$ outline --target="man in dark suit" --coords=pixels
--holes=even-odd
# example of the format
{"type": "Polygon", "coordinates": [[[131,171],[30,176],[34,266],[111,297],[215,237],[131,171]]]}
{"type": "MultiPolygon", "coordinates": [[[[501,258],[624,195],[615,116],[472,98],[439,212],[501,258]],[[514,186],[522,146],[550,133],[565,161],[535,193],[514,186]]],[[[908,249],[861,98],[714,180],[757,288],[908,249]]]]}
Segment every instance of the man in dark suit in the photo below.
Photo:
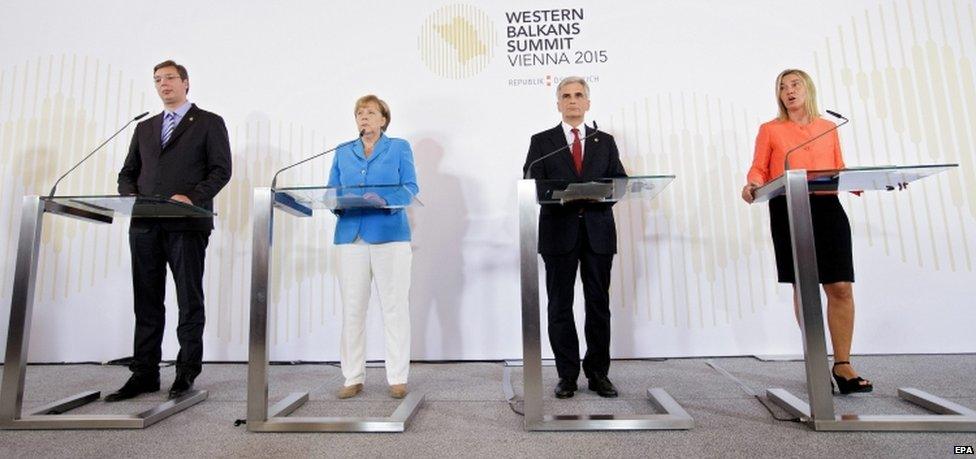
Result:
{"type": "MultiPolygon", "coordinates": [[[[169,392],[169,398],[177,398],[189,391],[200,372],[203,352],[204,309],[203,280],[205,254],[213,224],[212,218],[132,218],[129,232],[136,323],[131,377],[122,388],[106,397],[106,401],[117,401],[160,390],[159,367],[165,318],[166,265],[173,273],[179,309],[177,332],[180,348],[176,365],[176,377],[169,392]]],[[[213,198],[231,177],[231,155],[227,129],[221,116],[200,109],[188,101],[189,81],[186,68],[168,59],[154,67],[155,88],[164,105],[163,112],[137,125],[123,166],[118,177],[119,194],[163,197],[213,211],[213,198]]]]}
{"type": "MultiPolygon", "coordinates": [[[[542,205],[540,212],[538,248],[545,264],[548,301],[548,333],[555,358],[559,381],[555,389],[556,398],[568,398],[574,395],[580,370],[579,343],[573,313],[574,290],[577,268],[580,272],[584,291],[586,353],[581,365],[589,383],[589,389],[604,397],[617,397],[616,389],[608,378],[610,333],[609,289],[612,260],[616,250],[616,233],[611,204],[570,204],[563,205],[542,205]]],[[[562,79],[557,88],[557,106],[563,120],[558,126],[532,136],[523,172],[535,161],[560,148],[565,149],[532,165],[531,177],[540,180],[564,180],[570,182],[586,182],[601,178],[626,177],[613,136],[584,126],[584,115],[590,109],[589,88],[585,80],[578,77],[562,79]]]]}

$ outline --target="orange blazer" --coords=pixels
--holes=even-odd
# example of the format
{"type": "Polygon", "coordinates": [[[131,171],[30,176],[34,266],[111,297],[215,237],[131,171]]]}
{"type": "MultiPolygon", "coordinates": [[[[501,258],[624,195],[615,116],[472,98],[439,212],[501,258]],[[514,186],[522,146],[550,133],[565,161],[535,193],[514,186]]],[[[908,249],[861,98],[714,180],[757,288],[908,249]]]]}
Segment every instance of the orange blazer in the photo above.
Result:
{"type": "MultiPolygon", "coordinates": [[[[756,139],[754,159],[747,175],[747,182],[763,184],[778,177],[784,173],[784,160],[787,151],[815,136],[834,127],[834,123],[818,117],[811,124],[804,126],[793,122],[775,119],[761,125],[756,139]]],[[[790,157],[790,169],[815,170],[845,168],[840,147],[838,134],[836,130],[794,151],[790,157]]]]}

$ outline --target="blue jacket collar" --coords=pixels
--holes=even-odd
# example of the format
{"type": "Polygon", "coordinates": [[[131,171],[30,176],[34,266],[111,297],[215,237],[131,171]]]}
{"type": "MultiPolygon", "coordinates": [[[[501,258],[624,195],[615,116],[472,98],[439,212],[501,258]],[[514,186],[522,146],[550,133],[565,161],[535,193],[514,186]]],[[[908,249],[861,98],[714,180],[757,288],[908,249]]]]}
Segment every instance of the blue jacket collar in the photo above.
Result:
{"type": "Polygon", "coordinates": [[[361,140],[353,144],[352,147],[354,154],[361,159],[370,162],[389,149],[390,139],[383,133],[381,133],[380,137],[374,146],[374,150],[371,156],[367,159],[364,152],[364,145],[361,140]]]}

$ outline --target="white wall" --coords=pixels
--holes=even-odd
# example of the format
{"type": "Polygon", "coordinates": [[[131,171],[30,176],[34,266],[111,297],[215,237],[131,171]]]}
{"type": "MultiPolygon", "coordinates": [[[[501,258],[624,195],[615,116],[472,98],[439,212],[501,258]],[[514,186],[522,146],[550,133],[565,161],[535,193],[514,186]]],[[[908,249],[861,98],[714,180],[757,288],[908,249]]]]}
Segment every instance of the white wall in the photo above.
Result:
{"type": "MultiPolygon", "coordinates": [[[[848,166],[960,162],[960,169],[913,184],[908,192],[842,197],[854,226],[857,315],[855,353],[973,352],[976,190],[973,173],[976,94],[973,77],[976,36],[972,1],[779,1],[702,2],[492,1],[458,6],[449,2],[216,1],[164,8],[149,2],[18,2],[0,7],[0,314],[8,317],[21,195],[45,192],[59,174],[135,113],[162,109],[151,82],[151,66],[170,57],[188,66],[192,101],[226,118],[234,154],[234,178],[216,200],[220,217],[208,250],[206,360],[246,359],[250,250],[250,189],[268,185],[274,169],[353,137],[352,102],[364,93],[376,93],[392,105],[391,135],[408,139],[415,151],[424,207],[412,211],[415,259],[412,295],[413,350],[415,359],[497,359],[521,356],[515,189],[530,135],[558,123],[552,82],[574,73],[593,78],[591,119],[616,136],[630,174],[675,173],[679,179],[655,202],[616,205],[621,244],[612,279],[615,357],[800,353],[788,288],[777,286],[764,206],[747,206],[738,198],[758,125],[774,115],[773,78],[784,67],[809,69],[819,86],[821,104],[854,120],[840,133],[848,166]],[[506,12],[580,7],[584,13],[568,54],[605,51],[606,63],[511,66],[506,12]]],[[[101,227],[47,216],[29,353],[32,361],[106,360],[130,354],[132,321],[126,222],[101,227]]],[[[332,216],[303,219],[277,218],[270,339],[273,359],[336,360],[340,307],[333,270],[332,216]]],[[[59,187],[66,194],[112,193],[131,131],[125,133],[59,187]]],[[[281,176],[284,184],[323,183],[327,160],[281,176]]],[[[383,358],[380,319],[372,308],[369,358],[383,358]]],[[[175,299],[170,306],[164,357],[175,357],[175,299]]]]}

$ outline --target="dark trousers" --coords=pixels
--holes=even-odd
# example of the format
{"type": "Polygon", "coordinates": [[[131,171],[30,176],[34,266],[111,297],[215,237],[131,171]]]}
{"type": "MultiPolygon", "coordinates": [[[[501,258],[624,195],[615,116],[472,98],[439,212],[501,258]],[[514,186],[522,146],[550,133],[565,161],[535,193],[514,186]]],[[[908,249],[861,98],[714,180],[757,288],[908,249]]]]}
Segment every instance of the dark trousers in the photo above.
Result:
{"type": "Polygon", "coordinates": [[[211,232],[169,232],[156,225],[146,228],[131,229],[129,235],[134,297],[134,310],[136,321],[134,341],[133,360],[129,368],[135,374],[158,379],[161,348],[165,325],[165,308],[166,270],[167,264],[173,274],[179,310],[177,333],[180,349],[177,358],[177,370],[195,375],[200,373],[203,351],[203,335],[205,320],[203,281],[205,254],[211,232]]]}
{"type": "Polygon", "coordinates": [[[595,254],[589,244],[585,226],[581,217],[577,246],[569,253],[561,255],[543,255],[546,272],[546,284],[548,296],[548,332],[556,363],[559,378],[574,380],[578,378],[580,370],[579,342],[573,314],[574,291],[577,269],[580,273],[584,290],[586,354],[582,362],[583,373],[588,377],[607,375],[610,363],[610,325],[609,292],[613,254],[595,254]]]}

